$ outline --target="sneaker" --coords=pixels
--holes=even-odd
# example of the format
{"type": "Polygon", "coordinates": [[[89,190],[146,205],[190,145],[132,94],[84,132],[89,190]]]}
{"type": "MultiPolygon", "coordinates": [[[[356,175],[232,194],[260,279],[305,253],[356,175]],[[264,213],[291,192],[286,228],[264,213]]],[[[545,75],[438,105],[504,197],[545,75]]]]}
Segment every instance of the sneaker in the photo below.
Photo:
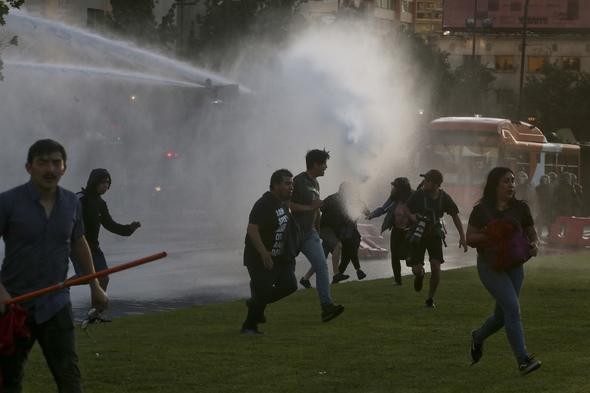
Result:
{"type": "MultiPolygon", "coordinates": [[[[268,321],[263,313],[258,319],[257,323],[265,323],[268,321]]],[[[246,305],[249,309],[250,308],[252,300],[251,298],[246,300],[246,305]]]]}
{"type": "Polygon", "coordinates": [[[322,311],[321,316],[322,322],[327,322],[335,318],[341,314],[344,310],[344,307],[341,305],[327,304],[329,305],[323,305],[322,307],[322,311]]]}
{"type": "Polygon", "coordinates": [[[358,280],[364,280],[362,279],[366,278],[366,273],[365,273],[361,270],[360,269],[356,271],[358,280]]]}
{"type": "Polygon", "coordinates": [[[301,286],[302,286],[307,289],[310,289],[312,287],[310,282],[309,280],[302,277],[299,282],[301,286]]]}
{"type": "Polygon", "coordinates": [[[432,298],[430,298],[425,300],[425,306],[428,308],[436,309],[436,304],[432,298]]]}
{"type": "Polygon", "coordinates": [[[256,328],[246,328],[242,327],[242,328],[240,331],[241,334],[246,335],[263,335],[264,333],[260,331],[256,328]]]}
{"type": "Polygon", "coordinates": [[[350,278],[350,276],[342,273],[338,273],[333,276],[332,284],[335,284],[341,281],[342,281],[346,280],[350,278]]]}
{"type": "Polygon", "coordinates": [[[536,370],[541,367],[542,363],[538,360],[536,359],[532,356],[528,356],[521,364],[520,362],[519,368],[520,374],[524,376],[536,370]]]}
{"type": "Polygon", "coordinates": [[[424,273],[417,275],[414,278],[414,288],[417,292],[421,291],[422,287],[423,287],[424,273]]]}
{"type": "Polygon", "coordinates": [[[102,323],[108,323],[112,322],[112,318],[111,318],[104,313],[102,313],[102,312],[98,314],[96,318],[96,321],[102,323]]]}
{"type": "Polygon", "coordinates": [[[470,353],[472,361],[471,366],[475,365],[480,360],[483,355],[483,343],[480,343],[476,341],[475,336],[476,330],[471,331],[471,344],[470,353]]]}

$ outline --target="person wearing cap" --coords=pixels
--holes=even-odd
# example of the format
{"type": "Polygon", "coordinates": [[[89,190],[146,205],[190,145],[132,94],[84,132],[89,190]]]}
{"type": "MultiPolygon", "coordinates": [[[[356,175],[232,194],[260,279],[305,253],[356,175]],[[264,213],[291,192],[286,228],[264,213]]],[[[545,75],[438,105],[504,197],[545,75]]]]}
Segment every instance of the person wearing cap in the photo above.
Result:
{"type": "Polygon", "coordinates": [[[391,194],[382,206],[369,213],[366,217],[369,220],[380,216],[386,214],[381,229],[382,233],[391,229],[390,246],[391,262],[394,280],[395,285],[402,285],[401,266],[401,259],[406,260],[406,264],[409,265],[407,236],[413,220],[406,203],[413,192],[409,180],[405,177],[397,177],[391,184],[391,194]]]}
{"type": "Polygon", "coordinates": [[[444,191],[440,187],[443,182],[443,176],[441,172],[435,169],[431,169],[427,173],[419,175],[424,178],[420,188],[409,198],[407,205],[410,211],[415,217],[417,223],[416,227],[419,231],[415,230],[411,238],[410,264],[414,275],[414,289],[419,292],[422,288],[425,273],[424,268],[424,261],[426,250],[428,252],[431,269],[431,273],[428,297],[425,302],[426,306],[430,308],[435,308],[434,296],[440,282],[441,266],[444,261],[442,248],[444,240],[445,232],[441,219],[445,213],[451,216],[460,236],[459,245],[466,253],[468,249],[462,224],[460,220],[458,207],[451,197],[444,191]]]}
{"type": "MultiPolygon", "coordinates": [[[[101,225],[110,232],[122,236],[131,236],[141,225],[137,220],[125,226],[114,221],[110,214],[107,204],[101,197],[109,190],[111,183],[111,175],[106,169],[100,168],[92,170],[87,181],[87,185],[77,194],[79,198],[82,208],[85,236],[89,245],[92,255],[95,271],[102,271],[108,268],[104,254],[99,245],[98,237],[101,225]]],[[[106,292],[109,281],[108,276],[99,278],[100,285],[106,292]]]]}

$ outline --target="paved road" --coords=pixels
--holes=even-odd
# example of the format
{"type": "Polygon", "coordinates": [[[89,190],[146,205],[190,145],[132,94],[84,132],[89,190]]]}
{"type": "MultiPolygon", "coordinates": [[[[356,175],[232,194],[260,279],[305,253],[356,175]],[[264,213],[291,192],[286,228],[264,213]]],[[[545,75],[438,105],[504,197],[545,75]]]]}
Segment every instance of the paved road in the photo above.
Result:
{"type": "MultiPolygon", "coordinates": [[[[185,306],[247,297],[249,293],[249,278],[246,270],[242,265],[242,238],[227,239],[223,243],[211,236],[192,236],[197,230],[189,227],[170,229],[165,231],[151,232],[144,227],[131,238],[121,238],[104,233],[102,237],[102,245],[110,265],[123,262],[161,251],[167,251],[169,256],[165,259],[112,275],[109,290],[111,301],[111,313],[115,315],[141,313],[185,306]]],[[[465,254],[458,248],[456,239],[451,235],[445,257],[447,261],[442,268],[449,269],[475,264],[475,252],[471,250],[465,254]]],[[[370,279],[392,277],[389,259],[361,260],[362,267],[370,279]]],[[[84,287],[72,288],[73,305],[78,316],[88,307],[88,289],[84,287]]],[[[304,256],[297,259],[296,273],[299,278],[310,267],[304,256]]],[[[403,264],[402,274],[411,274],[410,269],[403,264]]],[[[352,274],[351,280],[356,280],[356,276],[352,274]]],[[[354,272],[351,266],[348,271],[354,272]]]]}

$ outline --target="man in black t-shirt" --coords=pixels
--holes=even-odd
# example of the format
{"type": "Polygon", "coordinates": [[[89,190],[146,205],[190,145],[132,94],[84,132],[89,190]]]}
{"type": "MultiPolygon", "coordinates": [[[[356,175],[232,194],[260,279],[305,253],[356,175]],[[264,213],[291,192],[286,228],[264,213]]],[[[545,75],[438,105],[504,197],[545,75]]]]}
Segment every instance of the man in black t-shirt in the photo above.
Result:
{"type": "Polygon", "coordinates": [[[291,172],[285,169],[279,169],[272,174],[270,182],[270,189],[254,205],[250,213],[245,242],[244,257],[244,264],[247,268],[251,279],[251,298],[247,301],[248,313],[240,331],[244,334],[262,334],[258,329],[258,323],[265,322],[264,312],[267,304],[275,302],[296,291],[297,285],[295,274],[295,258],[286,254],[287,228],[291,217],[288,204],[293,192],[293,184],[291,172]]]}
{"type": "Polygon", "coordinates": [[[425,178],[421,186],[410,198],[406,204],[418,223],[410,240],[411,245],[410,258],[407,264],[412,267],[412,271],[415,276],[414,281],[414,289],[419,292],[422,288],[425,273],[424,268],[424,259],[426,251],[428,251],[431,269],[431,274],[428,297],[425,302],[427,307],[435,308],[434,295],[439,284],[441,272],[441,265],[444,261],[442,248],[445,232],[441,219],[445,213],[451,216],[460,236],[459,246],[463,248],[466,253],[468,249],[462,224],[458,215],[459,211],[457,206],[451,197],[440,188],[443,181],[442,173],[436,169],[432,169],[425,174],[420,175],[425,178]]]}

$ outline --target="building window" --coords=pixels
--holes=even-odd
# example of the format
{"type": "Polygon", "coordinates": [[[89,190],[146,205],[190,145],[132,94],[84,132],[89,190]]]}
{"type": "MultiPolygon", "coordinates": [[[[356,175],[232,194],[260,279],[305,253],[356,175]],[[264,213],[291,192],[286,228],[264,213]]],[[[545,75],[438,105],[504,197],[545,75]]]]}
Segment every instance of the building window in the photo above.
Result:
{"type": "Polygon", "coordinates": [[[540,72],[547,60],[547,58],[542,56],[529,56],[528,59],[528,64],[527,71],[530,72],[535,73],[540,72]]]}
{"type": "Polygon", "coordinates": [[[488,0],[488,11],[499,11],[499,0],[488,0]]]}
{"type": "Polygon", "coordinates": [[[510,11],[513,12],[517,12],[521,11],[522,7],[522,2],[519,0],[514,0],[510,2],[510,11]]]}
{"type": "Polygon", "coordinates": [[[411,0],[402,0],[402,11],[405,12],[410,13],[412,12],[411,5],[411,0]]]}
{"type": "Polygon", "coordinates": [[[572,20],[578,20],[580,12],[579,11],[580,7],[579,4],[579,0],[568,0],[567,5],[567,12],[566,10],[567,19],[572,20]]]}
{"type": "Polygon", "coordinates": [[[378,0],[377,3],[377,7],[380,8],[388,9],[393,10],[394,8],[394,0],[378,0]]]}
{"type": "Polygon", "coordinates": [[[562,69],[568,71],[580,71],[580,58],[576,57],[561,57],[559,60],[559,65],[560,63],[562,69]]]}
{"type": "Polygon", "coordinates": [[[437,20],[442,19],[442,1],[416,1],[416,20],[423,19],[430,20],[434,19],[437,20]]]}
{"type": "Polygon", "coordinates": [[[496,71],[507,72],[512,72],[515,70],[514,61],[514,56],[510,55],[499,55],[495,56],[495,69],[496,71]]]}

